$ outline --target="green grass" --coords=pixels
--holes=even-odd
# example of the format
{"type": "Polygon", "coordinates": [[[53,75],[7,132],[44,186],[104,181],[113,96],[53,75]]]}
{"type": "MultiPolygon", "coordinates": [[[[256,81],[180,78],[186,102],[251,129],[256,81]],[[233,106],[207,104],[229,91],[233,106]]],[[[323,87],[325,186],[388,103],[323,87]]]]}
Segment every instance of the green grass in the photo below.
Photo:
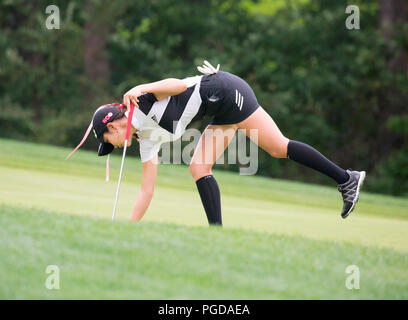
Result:
{"type": "Polygon", "coordinates": [[[408,295],[407,255],[391,250],[375,249],[349,244],[336,244],[303,238],[240,230],[222,230],[218,228],[190,227],[161,223],[132,224],[124,222],[112,223],[105,219],[73,216],[5,206],[1,206],[1,224],[8,227],[1,233],[2,253],[6,258],[0,269],[4,278],[0,287],[0,298],[70,298],[174,299],[267,299],[308,298],[312,299],[335,298],[374,298],[407,299],[408,295]],[[345,268],[350,264],[358,265],[361,273],[360,290],[346,290],[345,285],[345,268]],[[52,264],[60,267],[60,290],[48,290],[44,287],[46,266],[52,264]]]}
{"type": "Polygon", "coordinates": [[[335,188],[256,177],[252,177],[214,170],[222,193],[224,228],[208,228],[204,212],[194,183],[186,166],[160,165],[155,195],[143,221],[137,224],[127,221],[140,185],[140,159],[127,157],[117,212],[117,222],[110,221],[120,163],[120,152],[111,158],[111,182],[104,182],[104,159],[96,157],[94,152],[79,151],[68,161],[63,160],[68,153],[68,149],[0,139],[0,217],[2,229],[0,233],[0,298],[13,299],[19,298],[140,299],[336,299],[408,299],[408,199],[372,194],[363,191],[355,212],[346,220],[340,219],[341,197],[335,188]],[[51,264],[58,265],[61,271],[61,289],[52,291],[45,289],[46,267],[51,264]],[[345,268],[352,264],[360,266],[360,290],[347,290],[345,268]]]}

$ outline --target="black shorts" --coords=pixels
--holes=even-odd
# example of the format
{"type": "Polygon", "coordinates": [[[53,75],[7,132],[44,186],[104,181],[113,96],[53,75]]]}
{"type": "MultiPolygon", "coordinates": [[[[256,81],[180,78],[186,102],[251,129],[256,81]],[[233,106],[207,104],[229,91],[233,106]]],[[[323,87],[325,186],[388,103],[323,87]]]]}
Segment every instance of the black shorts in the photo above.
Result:
{"type": "Polygon", "coordinates": [[[200,93],[205,115],[214,117],[211,123],[215,125],[228,124],[233,124],[241,122],[251,115],[259,106],[257,99],[251,87],[241,78],[233,74],[224,71],[220,71],[215,74],[203,76],[201,80],[200,93]]]}

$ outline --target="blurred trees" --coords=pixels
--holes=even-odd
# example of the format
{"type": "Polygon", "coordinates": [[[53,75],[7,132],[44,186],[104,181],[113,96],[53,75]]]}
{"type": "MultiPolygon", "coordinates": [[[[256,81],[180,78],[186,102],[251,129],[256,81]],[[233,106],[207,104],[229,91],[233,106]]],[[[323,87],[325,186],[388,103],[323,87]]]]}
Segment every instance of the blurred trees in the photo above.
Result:
{"type": "MultiPolygon", "coordinates": [[[[61,30],[47,30],[44,23],[47,0],[25,1],[1,1],[0,8],[0,129],[2,136],[68,146],[75,146],[85,130],[96,107],[103,103],[119,101],[126,90],[137,83],[153,81],[167,77],[186,77],[197,73],[195,66],[201,63],[204,58],[246,79],[254,89],[260,103],[271,115],[287,138],[308,142],[341,166],[368,171],[367,188],[374,191],[402,195],[408,195],[408,106],[407,56],[408,40],[407,5],[404,0],[379,0],[353,1],[360,9],[360,30],[346,30],[345,25],[347,1],[334,0],[260,1],[205,0],[193,1],[159,0],[120,1],[96,0],[54,1],[61,13],[61,30]]],[[[331,180],[289,161],[272,159],[263,150],[260,154],[259,174],[333,184],[331,180]]],[[[95,148],[95,142],[90,138],[85,147],[95,148]]],[[[236,171],[236,165],[225,168],[236,171]]]]}

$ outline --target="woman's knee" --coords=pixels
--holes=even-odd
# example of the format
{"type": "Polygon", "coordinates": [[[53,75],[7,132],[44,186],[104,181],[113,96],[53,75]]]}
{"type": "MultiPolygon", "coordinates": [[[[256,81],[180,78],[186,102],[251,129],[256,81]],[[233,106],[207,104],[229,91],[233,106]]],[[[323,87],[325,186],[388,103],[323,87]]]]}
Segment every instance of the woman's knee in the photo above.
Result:
{"type": "Polygon", "coordinates": [[[283,136],[282,137],[279,142],[275,142],[269,149],[268,152],[272,157],[277,158],[287,158],[287,149],[289,141],[289,139],[283,136]]]}
{"type": "Polygon", "coordinates": [[[211,168],[212,170],[212,165],[200,164],[198,164],[193,162],[191,163],[190,164],[190,172],[194,180],[196,181],[200,178],[207,175],[211,175],[212,173],[211,168]]]}

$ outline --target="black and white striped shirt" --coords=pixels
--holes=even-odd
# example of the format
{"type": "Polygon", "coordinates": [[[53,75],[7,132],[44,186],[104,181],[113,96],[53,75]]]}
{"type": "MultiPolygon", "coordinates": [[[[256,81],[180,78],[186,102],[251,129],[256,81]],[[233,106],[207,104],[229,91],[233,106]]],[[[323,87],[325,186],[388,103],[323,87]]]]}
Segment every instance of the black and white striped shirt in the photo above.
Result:
{"type": "MultiPolygon", "coordinates": [[[[153,94],[149,93],[143,95],[139,97],[139,108],[135,108],[133,117],[132,124],[138,131],[141,161],[144,162],[151,160],[159,152],[160,147],[163,143],[179,139],[185,131],[188,125],[199,112],[202,101],[200,94],[200,84],[203,76],[195,76],[182,79],[187,85],[187,89],[179,95],[168,97],[158,101],[153,94]]],[[[128,111],[124,114],[128,118],[128,111]]]]}

